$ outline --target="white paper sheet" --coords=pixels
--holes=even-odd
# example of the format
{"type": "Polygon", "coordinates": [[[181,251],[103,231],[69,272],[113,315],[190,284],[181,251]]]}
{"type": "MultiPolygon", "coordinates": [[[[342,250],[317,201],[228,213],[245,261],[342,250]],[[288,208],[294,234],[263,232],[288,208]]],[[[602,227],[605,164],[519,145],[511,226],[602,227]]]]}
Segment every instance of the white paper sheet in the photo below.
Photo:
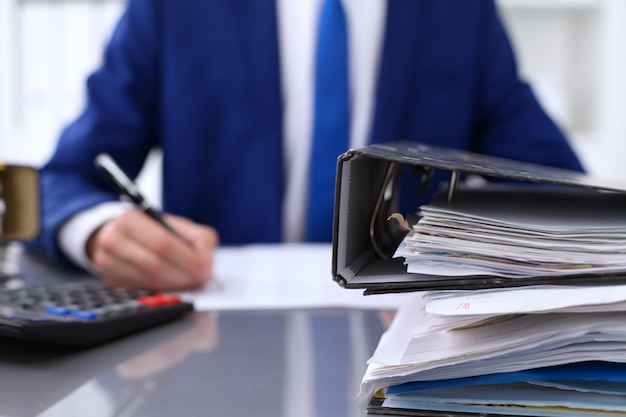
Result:
{"type": "Polygon", "coordinates": [[[238,310],[319,308],[395,309],[408,294],[388,294],[364,296],[362,290],[348,289],[341,288],[333,279],[331,271],[332,249],[331,244],[258,244],[233,247],[221,247],[216,250],[214,282],[197,291],[181,293],[185,300],[192,301],[198,311],[213,310],[238,310]]]}
{"type": "Polygon", "coordinates": [[[626,285],[599,285],[597,286],[533,286],[520,288],[490,289],[471,291],[441,291],[427,293],[426,313],[446,315],[505,314],[513,314],[556,311],[563,312],[626,311],[626,285]]]}

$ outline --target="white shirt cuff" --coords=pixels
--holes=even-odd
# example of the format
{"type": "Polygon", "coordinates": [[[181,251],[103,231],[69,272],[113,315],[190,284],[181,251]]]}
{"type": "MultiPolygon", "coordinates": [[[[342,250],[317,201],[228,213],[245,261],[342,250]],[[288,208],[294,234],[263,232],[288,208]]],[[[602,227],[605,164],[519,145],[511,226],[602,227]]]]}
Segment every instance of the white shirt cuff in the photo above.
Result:
{"type": "Polygon", "coordinates": [[[86,250],[87,241],[93,232],[108,220],[129,209],[133,205],[118,201],[113,201],[100,204],[78,213],[69,219],[59,230],[57,238],[60,249],[73,261],[87,270],[97,274],[97,270],[87,255],[86,250]]]}

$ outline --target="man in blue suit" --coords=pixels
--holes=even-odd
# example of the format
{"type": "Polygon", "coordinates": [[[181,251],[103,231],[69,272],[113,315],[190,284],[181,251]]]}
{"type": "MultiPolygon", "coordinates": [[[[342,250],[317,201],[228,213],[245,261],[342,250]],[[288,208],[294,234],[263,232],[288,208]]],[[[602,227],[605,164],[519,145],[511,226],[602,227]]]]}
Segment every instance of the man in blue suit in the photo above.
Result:
{"type": "MultiPolygon", "coordinates": [[[[305,240],[302,228],[311,125],[312,67],[316,20],[320,0],[287,0],[131,0],[107,47],[103,64],[88,80],[88,100],[82,115],[64,131],[53,156],[41,172],[43,199],[43,230],[33,247],[101,274],[109,283],[159,288],[189,288],[206,282],[212,274],[212,251],[219,240],[224,244],[305,240]],[[194,244],[186,245],[144,214],[124,206],[92,162],[99,153],[107,151],[132,177],[137,175],[152,148],[163,150],[163,207],[169,221],[194,244]]],[[[343,0],[349,22],[351,94],[350,147],[404,139],[578,170],[582,167],[558,128],[544,113],[529,87],[518,79],[515,59],[493,0],[343,0]]],[[[419,202],[406,200],[403,210],[415,210],[419,202]]],[[[331,228],[331,214],[321,214],[331,228]]]]}

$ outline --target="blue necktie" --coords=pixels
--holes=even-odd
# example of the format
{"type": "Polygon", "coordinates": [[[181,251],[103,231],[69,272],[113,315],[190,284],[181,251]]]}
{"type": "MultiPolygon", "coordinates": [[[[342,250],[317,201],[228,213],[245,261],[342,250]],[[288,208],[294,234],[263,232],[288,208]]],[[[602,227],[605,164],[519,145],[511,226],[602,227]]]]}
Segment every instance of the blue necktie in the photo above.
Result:
{"type": "Polygon", "coordinates": [[[347,27],[346,17],[340,0],[325,0],[320,13],[319,22],[318,41],[316,53],[314,122],[309,175],[309,196],[306,235],[308,241],[326,242],[331,241],[336,167],[337,157],[348,149],[350,113],[349,104],[347,27]]]}

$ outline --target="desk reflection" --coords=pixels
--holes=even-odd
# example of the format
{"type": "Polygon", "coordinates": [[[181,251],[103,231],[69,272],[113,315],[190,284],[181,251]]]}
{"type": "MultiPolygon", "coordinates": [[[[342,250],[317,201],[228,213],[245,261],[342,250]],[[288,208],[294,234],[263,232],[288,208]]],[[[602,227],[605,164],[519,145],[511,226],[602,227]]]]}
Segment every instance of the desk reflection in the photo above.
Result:
{"type": "MultiPolygon", "coordinates": [[[[356,398],[367,360],[372,354],[391,316],[382,312],[354,310],[290,310],[280,311],[197,312],[178,320],[90,349],[71,350],[0,339],[0,415],[8,417],[100,417],[218,416],[325,417],[359,416],[356,398]]],[[[69,279],[81,279],[81,273],[71,273],[47,262],[27,257],[22,266],[21,278],[26,285],[69,279]]]]}
{"type": "Polygon", "coordinates": [[[201,313],[89,350],[69,352],[32,347],[27,349],[20,343],[1,341],[0,371],[2,391],[11,401],[0,401],[0,415],[15,416],[69,417],[74,416],[273,416],[357,416],[356,395],[368,359],[373,352],[384,327],[377,312],[344,310],[338,311],[304,311],[201,313]]]}

